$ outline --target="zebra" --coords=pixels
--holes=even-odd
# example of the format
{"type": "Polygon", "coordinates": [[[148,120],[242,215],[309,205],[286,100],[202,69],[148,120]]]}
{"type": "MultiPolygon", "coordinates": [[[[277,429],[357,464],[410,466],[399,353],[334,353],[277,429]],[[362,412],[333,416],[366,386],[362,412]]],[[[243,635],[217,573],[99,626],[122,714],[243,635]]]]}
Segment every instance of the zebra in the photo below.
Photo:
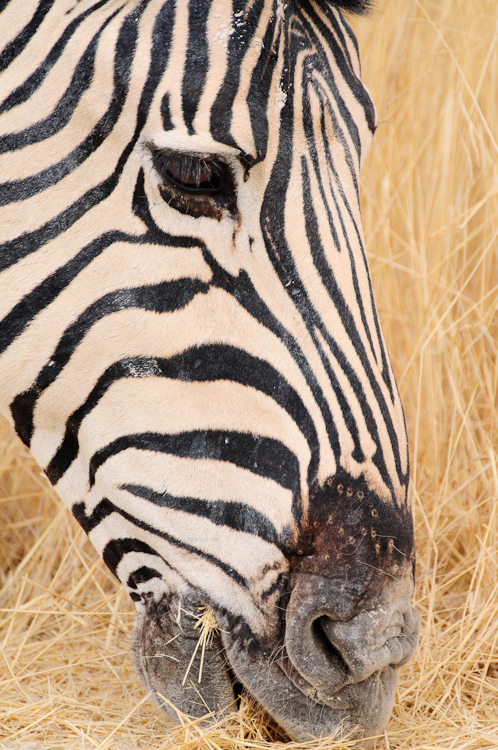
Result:
{"type": "Polygon", "coordinates": [[[0,4],[0,214],[1,249],[0,408],[137,607],[133,652],[143,682],[170,717],[232,710],[245,690],[297,741],[325,735],[369,737],[383,730],[392,710],[398,670],[414,653],[419,619],[412,605],[415,563],[413,523],[408,499],[409,457],[403,411],[374,304],[360,217],[359,169],[376,127],[375,108],[362,82],[357,42],[343,12],[366,13],[368,0],[4,0],[0,4]],[[198,625],[207,611],[215,621],[200,664],[198,625]]]}

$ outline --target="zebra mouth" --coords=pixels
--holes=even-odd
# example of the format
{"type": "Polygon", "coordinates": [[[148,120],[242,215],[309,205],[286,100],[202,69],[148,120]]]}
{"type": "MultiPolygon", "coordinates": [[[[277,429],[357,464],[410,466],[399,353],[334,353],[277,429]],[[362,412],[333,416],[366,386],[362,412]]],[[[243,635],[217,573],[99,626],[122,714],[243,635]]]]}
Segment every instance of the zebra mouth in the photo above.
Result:
{"type": "Polygon", "coordinates": [[[146,687],[153,692],[156,701],[169,717],[178,723],[182,714],[208,721],[213,715],[237,710],[242,693],[246,693],[265,709],[291,738],[298,741],[308,741],[311,737],[332,736],[364,738],[377,734],[383,730],[390,716],[398,680],[397,667],[406,662],[416,646],[418,635],[418,618],[404,593],[398,585],[391,601],[370,611],[361,610],[350,622],[323,622],[310,609],[302,608],[293,623],[292,598],[287,613],[285,643],[279,638],[280,647],[272,647],[243,636],[221,614],[216,622],[211,612],[195,597],[163,596],[159,602],[151,600],[139,610],[135,628],[134,645],[136,667],[146,687]],[[334,641],[340,644],[340,650],[334,646],[334,641]],[[404,624],[396,625],[400,617],[404,624]],[[315,642],[315,652],[309,641],[315,642]]]}
{"type": "Polygon", "coordinates": [[[403,511],[386,510],[370,496],[368,505],[363,491],[355,504],[334,504],[333,524],[318,515],[328,506],[319,495],[313,498],[314,515],[311,519],[314,531],[305,553],[289,556],[289,568],[272,600],[259,600],[252,623],[238,612],[217,605],[198,591],[144,597],[140,605],[135,634],[135,654],[139,674],[166,713],[178,722],[178,711],[200,719],[208,714],[235,710],[242,688],[255,698],[293,740],[306,741],[313,737],[328,736],[366,738],[384,730],[394,703],[398,668],[411,658],[418,641],[419,619],[411,603],[414,588],[412,530],[403,511]],[[368,524],[358,522],[368,516],[368,524]]]}
{"type": "MultiPolygon", "coordinates": [[[[407,662],[414,652],[418,641],[419,619],[409,600],[412,590],[411,581],[394,582],[390,593],[383,592],[380,601],[371,601],[372,609],[360,609],[349,621],[338,621],[321,614],[316,596],[303,605],[296,616],[292,609],[292,596],[287,612],[285,643],[278,651],[278,655],[246,647],[227,632],[222,632],[222,639],[230,665],[246,688],[289,735],[299,743],[318,737],[333,736],[338,739],[363,739],[380,734],[386,726],[392,711],[398,679],[398,668],[407,662]]],[[[296,598],[302,602],[303,589],[296,586],[296,598]]]]}

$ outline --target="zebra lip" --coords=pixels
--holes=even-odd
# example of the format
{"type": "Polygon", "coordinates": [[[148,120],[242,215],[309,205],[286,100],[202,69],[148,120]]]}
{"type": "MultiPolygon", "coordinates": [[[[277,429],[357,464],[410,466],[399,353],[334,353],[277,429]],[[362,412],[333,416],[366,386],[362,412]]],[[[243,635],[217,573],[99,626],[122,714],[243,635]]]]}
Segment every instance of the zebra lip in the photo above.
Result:
{"type": "Polygon", "coordinates": [[[146,687],[151,690],[156,701],[169,717],[178,722],[178,712],[199,718],[210,712],[224,711],[233,706],[237,689],[236,680],[227,662],[219,631],[215,628],[204,641],[200,638],[201,630],[198,626],[202,615],[206,610],[203,602],[194,597],[187,596],[181,597],[169,594],[164,596],[157,601],[151,600],[143,611],[139,612],[136,619],[133,645],[136,668],[146,687]]]}
{"type": "Polygon", "coordinates": [[[369,742],[364,739],[379,734],[386,726],[391,713],[398,680],[398,672],[395,667],[389,666],[371,675],[361,682],[345,685],[332,696],[323,694],[291,669],[282,667],[282,663],[276,663],[249,653],[223,637],[230,664],[246,689],[292,739],[298,742],[308,742],[312,739],[328,736],[346,739],[362,739],[366,748],[369,742]]]}
{"type": "Polygon", "coordinates": [[[360,701],[360,697],[364,694],[364,701],[372,689],[374,689],[383,675],[390,675],[391,678],[398,673],[396,667],[389,666],[370,675],[364,680],[354,683],[344,684],[332,694],[327,691],[323,691],[305,681],[299,673],[294,668],[287,666],[284,671],[285,675],[300,692],[311,702],[328,706],[336,711],[349,712],[357,711],[360,701]]]}

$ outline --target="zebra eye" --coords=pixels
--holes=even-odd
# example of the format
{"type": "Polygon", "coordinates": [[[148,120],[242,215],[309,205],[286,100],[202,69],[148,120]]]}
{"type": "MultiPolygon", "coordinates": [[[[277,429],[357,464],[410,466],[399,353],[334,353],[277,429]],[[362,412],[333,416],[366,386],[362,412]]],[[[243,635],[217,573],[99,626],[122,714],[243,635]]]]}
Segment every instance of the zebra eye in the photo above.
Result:
{"type": "Polygon", "coordinates": [[[198,193],[198,192],[211,193],[219,190],[221,186],[220,173],[220,167],[214,162],[209,162],[204,159],[200,159],[184,155],[171,155],[163,160],[160,171],[162,176],[166,177],[176,186],[181,188],[187,192],[198,193]]]}
{"type": "Polygon", "coordinates": [[[203,216],[221,219],[226,211],[233,216],[235,209],[235,186],[230,166],[215,156],[194,155],[161,149],[149,144],[148,148],[151,154],[154,167],[161,179],[159,190],[162,197],[169,205],[182,213],[196,217],[203,216]]]}

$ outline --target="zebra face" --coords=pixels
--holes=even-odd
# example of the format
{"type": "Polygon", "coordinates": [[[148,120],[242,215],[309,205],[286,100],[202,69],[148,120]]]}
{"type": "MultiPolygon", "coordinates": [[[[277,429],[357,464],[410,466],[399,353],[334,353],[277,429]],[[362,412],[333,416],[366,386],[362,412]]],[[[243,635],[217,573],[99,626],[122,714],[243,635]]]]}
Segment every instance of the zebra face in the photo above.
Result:
{"type": "Polygon", "coordinates": [[[187,0],[102,0],[94,4],[40,3],[33,17],[23,0],[12,0],[5,11],[11,31],[0,67],[9,77],[10,92],[0,105],[2,190],[0,220],[3,233],[0,374],[2,407],[105,561],[138,605],[135,648],[138,671],[167,713],[176,718],[175,708],[196,716],[231,705],[241,688],[253,694],[294,738],[353,732],[364,737],[382,730],[390,714],[399,668],[412,654],[417,641],[418,619],[411,605],[414,567],[413,527],[407,497],[409,474],[407,442],[402,409],[375,311],[364,248],[358,194],[359,168],[376,126],[373,105],[361,81],[356,41],[338,6],[360,11],[365,2],[312,0],[187,0]],[[217,625],[199,647],[199,625],[208,611],[217,625]]]}

